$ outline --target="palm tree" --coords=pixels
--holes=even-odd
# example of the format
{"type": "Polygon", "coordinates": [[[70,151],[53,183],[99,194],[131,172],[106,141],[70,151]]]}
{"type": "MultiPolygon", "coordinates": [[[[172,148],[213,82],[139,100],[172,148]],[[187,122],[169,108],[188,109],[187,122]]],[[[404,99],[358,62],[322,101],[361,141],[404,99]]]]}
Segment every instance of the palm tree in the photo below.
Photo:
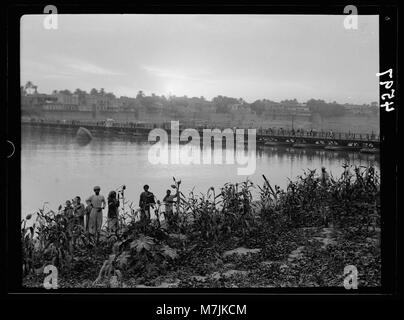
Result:
{"type": "Polygon", "coordinates": [[[74,92],[74,94],[81,95],[82,94],[86,94],[86,91],[80,90],[82,89],[77,88],[74,92]]]}
{"type": "Polygon", "coordinates": [[[34,84],[30,81],[27,81],[26,86],[25,84],[25,89],[28,94],[32,94],[33,93],[32,90],[33,88],[35,93],[36,93],[36,89],[34,84]]]}
{"type": "Polygon", "coordinates": [[[145,97],[143,96],[145,96],[143,91],[141,90],[140,90],[137,95],[136,97],[137,99],[141,99],[145,97]]]}
{"type": "Polygon", "coordinates": [[[31,81],[27,81],[26,86],[25,84],[25,88],[30,88],[34,85],[33,84],[31,81]]]}

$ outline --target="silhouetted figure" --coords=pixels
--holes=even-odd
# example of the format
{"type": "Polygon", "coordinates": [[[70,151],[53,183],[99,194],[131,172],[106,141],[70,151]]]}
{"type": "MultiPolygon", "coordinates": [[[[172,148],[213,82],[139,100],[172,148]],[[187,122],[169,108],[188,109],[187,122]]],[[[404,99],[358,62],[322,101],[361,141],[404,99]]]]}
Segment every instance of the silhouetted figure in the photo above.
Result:
{"type": "Polygon", "coordinates": [[[112,232],[116,232],[118,229],[118,213],[119,201],[117,197],[117,195],[115,191],[111,191],[108,196],[107,203],[108,201],[108,230],[112,232]]]}
{"type": "Polygon", "coordinates": [[[155,201],[153,193],[149,192],[149,187],[150,186],[146,185],[142,188],[145,190],[141,193],[140,197],[139,206],[141,210],[141,219],[147,219],[147,221],[150,221],[150,216],[151,218],[150,211],[150,207],[154,207],[155,201]]]}
{"type": "Polygon", "coordinates": [[[329,175],[326,170],[325,167],[322,167],[321,176],[321,183],[325,188],[328,184],[329,180],[329,175]]]}
{"type": "Polygon", "coordinates": [[[91,202],[88,200],[86,200],[86,205],[84,214],[85,216],[85,231],[88,232],[89,230],[89,224],[91,209],[92,211],[91,202]]]}
{"type": "Polygon", "coordinates": [[[81,203],[81,198],[78,196],[76,196],[74,200],[74,212],[73,210],[74,215],[75,223],[83,227],[84,229],[84,222],[85,208],[84,204],[81,203]]]}
{"type": "Polygon", "coordinates": [[[74,209],[72,205],[70,200],[68,200],[65,202],[65,206],[63,210],[63,215],[69,220],[73,218],[73,213],[74,209]]]}
{"type": "Polygon", "coordinates": [[[178,195],[178,190],[176,194],[172,195],[171,194],[171,190],[167,190],[166,193],[165,198],[164,196],[163,201],[165,205],[165,219],[170,223],[173,217],[173,207],[175,202],[174,200],[178,195]]]}

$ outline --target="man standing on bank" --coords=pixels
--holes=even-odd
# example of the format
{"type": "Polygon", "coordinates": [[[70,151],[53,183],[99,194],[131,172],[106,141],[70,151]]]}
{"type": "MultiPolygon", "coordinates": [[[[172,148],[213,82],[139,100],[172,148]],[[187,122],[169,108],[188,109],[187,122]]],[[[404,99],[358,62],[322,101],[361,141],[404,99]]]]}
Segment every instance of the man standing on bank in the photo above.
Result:
{"type": "Polygon", "coordinates": [[[84,204],[81,203],[81,199],[80,196],[76,196],[74,199],[73,205],[74,211],[73,210],[75,223],[83,227],[83,231],[84,229],[84,222],[85,208],[84,204]]]}
{"type": "Polygon", "coordinates": [[[177,191],[174,195],[171,194],[171,190],[167,190],[166,193],[165,198],[164,196],[163,201],[165,205],[165,218],[170,225],[173,221],[174,215],[173,210],[173,206],[175,202],[174,199],[178,197],[179,193],[178,188],[177,191]]]}
{"type": "Polygon", "coordinates": [[[88,229],[89,233],[96,236],[97,242],[98,240],[102,225],[102,211],[105,207],[106,206],[106,202],[104,196],[100,194],[100,188],[99,186],[95,186],[93,190],[94,190],[95,194],[90,196],[87,200],[90,203],[91,209],[89,220],[89,224],[88,229]]]}
{"type": "Polygon", "coordinates": [[[155,204],[156,204],[153,193],[149,191],[149,187],[148,185],[144,185],[143,190],[144,188],[144,192],[141,193],[140,197],[139,206],[141,210],[141,220],[145,221],[149,224],[151,217],[150,208],[153,207],[153,209],[155,204]]]}

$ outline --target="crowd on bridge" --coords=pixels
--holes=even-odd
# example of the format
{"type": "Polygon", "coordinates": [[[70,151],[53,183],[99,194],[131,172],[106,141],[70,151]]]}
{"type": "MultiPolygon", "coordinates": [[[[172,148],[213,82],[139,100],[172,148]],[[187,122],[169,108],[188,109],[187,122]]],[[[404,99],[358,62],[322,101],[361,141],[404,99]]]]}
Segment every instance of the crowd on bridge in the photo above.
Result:
{"type": "MultiPolygon", "coordinates": [[[[378,135],[373,132],[371,133],[356,133],[348,132],[342,133],[340,132],[336,133],[331,130],[323,131],[325,130],[317,130],[312,128],[308,129],[298,128],[290,128],[277,127],[263,128],[261,127],[256,131],[265,134],[283,136],[313,137],[318,138],[345,139],[353,139],[374,140],[378,140],[378,135]]],[[[140,126],[144,128],[146,125],[148,129],[157,128],[160,124],[154,123],[133,122],[129,121],[122,123],[114,122],[108,125],[107,126],[108,120],[112,120],[111,118],[106,120],[91,122],[96,126],[106,127],[109,126],[135,129],[140,126]]],[[[86,123],[78,120],[55,120],[55,124],[65,124],[78,125],[86,123]]],[[[37,122],[41,123],[52,122],[52,121],[42,119],[36,120],[38,119],[31,118],[30,122],[37,122]]],[[[196,129],[208,129],[208,124],[203,125],[196,125],[196,129]]],[[[243,128],[233,127],[234,130],[243,128]]]]}
{"type": "Polygon", "coordinates": [[[310,137],[316,137],[336,139],[352,139],[359,138],[369,140],[376,140],[376,134],[372,132],[371,134],[358,134],[349,132],[341,134],[342,133],[336,133],[331,130],[327,131],[322,131],[324,130],[319,131],[314,129],[304,129],[300,128],[296,129],[292,128],[293,129],[286,129],[282,128],[276,128],[260,129],[265,133],[270,135],[287,136],[294,136],[303,137],[301,136],[310,137]]]}

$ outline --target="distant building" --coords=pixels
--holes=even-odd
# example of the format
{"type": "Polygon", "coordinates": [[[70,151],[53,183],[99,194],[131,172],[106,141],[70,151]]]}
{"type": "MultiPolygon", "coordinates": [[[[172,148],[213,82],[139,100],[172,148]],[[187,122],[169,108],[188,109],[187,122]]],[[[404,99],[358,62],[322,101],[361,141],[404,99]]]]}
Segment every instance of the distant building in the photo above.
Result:
{"type": "Polygon", "coordinates": [[[64,105],[76,105],[76,107],[79,103],[79,99],[78,95],[74,94],[70,94],[59,92],[56,93],[52,95],[57,98],[57,102],[64,105]]]}
{"type": "Polygon", "coordinates": [[[89,105],[83,104],[79,104],[78,107],[78,111],[87,112],[93,111],[93,107],[89,105]]]}
{"type": "Polygon", "coordinates": [[[252,114],[254,113],[249,105],[242,103],[237,103],[229,106],[229,111],[236,114],[243,115],[248,114],[252,114]]]}
{"type": "Polygon", "coordinates": [[[46,103],[42,103],[42,108],[43,110],[64,111],[76,111],[78,110],[79,100],[78,95],[74,94],[69,93],[71,92],[61,91],[54,91],[52,94],[47,96],[51,98],[51,101],[46,103]]]}
{"type": "Polygon", "coordinates": [[[88,95],[86,98],[86,105],[92,107],[92,110],[101,111],[106,111],[111,108],[110,103],[110,99],[105,96],[101,95],[88,95]]]}
{"type": "Polygon", "coordinates": [[[33,93],[35,94],[22,95],[21,98],[21,107],[24,109],[30,108],[34,108],[41,109],[43,105],[51,104],[57,102],[57,98],[54,97],[46,94],[33,93]]]}
{"type": "Polygon", "coordinates": [[[280,102],[276,102],[268,100],[264,100],[265,106],[265,112],[267,115],[278,116],[289,116],[310,117],[311,113],[310,108],[309,108],[306,103],[300,103],[295,100],[285,100],[280,102]]]}
{"type": "Polygon", "coordinates": [[[370,115],[374,113],[375,113],[376,109],[375,106],[379,106],[377,102],[373,102],[373,103],[369,105],[363,104],[364,105],[347,104],[347,103],[343,105],[345,109],[345,110],[348,114],[359,115],[370,115]]]}
{"type": "Polygon", "coordinates": [[[122,104],[123,106],[122,100],[120,98],[116,98],[111,101],[111,109],[115,111],[118,111],[122,109],[122,104]]]}
{"type": "Polygon", "coordinates": [[[296,116],[309,117],[311,116],[311,112],[309,107],[308,107],[306,103],[302,103],[295,107],[294,112],[296,116]]]}
{"type": "Polygon", "coordinates": [[[115,103],[119,110],[127,111],[131,111],[137,109],[141,108],[140,107],[138,100],[135,98],[123,96],[121,96],[115,103]]]}

